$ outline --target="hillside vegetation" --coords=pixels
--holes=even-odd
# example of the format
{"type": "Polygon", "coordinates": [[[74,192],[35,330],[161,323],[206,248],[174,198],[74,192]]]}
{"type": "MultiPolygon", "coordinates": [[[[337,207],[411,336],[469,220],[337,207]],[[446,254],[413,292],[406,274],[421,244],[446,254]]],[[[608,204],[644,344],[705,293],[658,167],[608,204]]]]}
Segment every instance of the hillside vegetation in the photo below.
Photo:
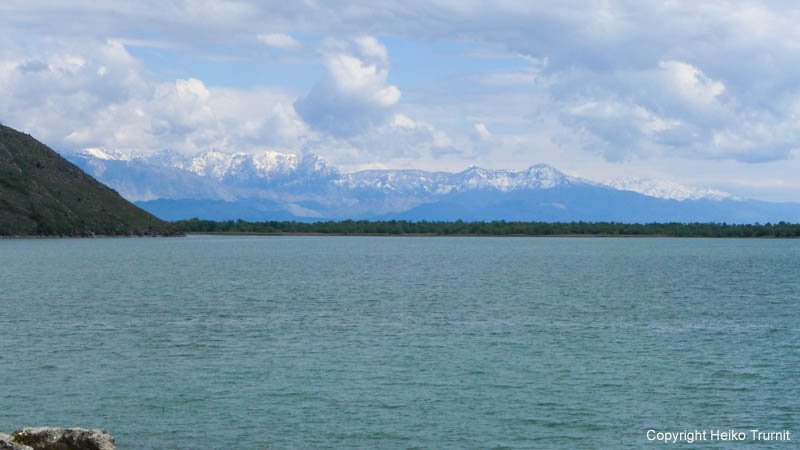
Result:
{"type": "Polygon", "coordinates": [[[174,227],[125,200],[115,191],[100,183],[47,147],[30,136],[7,127],[0,125],[0,236],[81,236],[104,235],[166,235],[175,234],[174,227]]]}

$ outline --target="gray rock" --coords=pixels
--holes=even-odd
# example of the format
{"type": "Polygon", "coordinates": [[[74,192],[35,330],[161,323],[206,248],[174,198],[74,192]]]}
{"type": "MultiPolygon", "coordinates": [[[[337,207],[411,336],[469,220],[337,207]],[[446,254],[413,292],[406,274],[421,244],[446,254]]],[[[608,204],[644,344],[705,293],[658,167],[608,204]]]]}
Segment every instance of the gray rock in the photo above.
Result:
{"type": "Polygon", "coordinates": [[[15,431],[12,435],[15,441],[23,443],[34,450],[116,450],[114,440],[109,434],[96,429],[43,427],[28,427],[15,431]]]}
{"type": "Polygon", "coordinates": [[[13,437],[9,435],[4,433],[0,433],[0,450],[33,450],[31,447],[14,442],[13,437]]]}

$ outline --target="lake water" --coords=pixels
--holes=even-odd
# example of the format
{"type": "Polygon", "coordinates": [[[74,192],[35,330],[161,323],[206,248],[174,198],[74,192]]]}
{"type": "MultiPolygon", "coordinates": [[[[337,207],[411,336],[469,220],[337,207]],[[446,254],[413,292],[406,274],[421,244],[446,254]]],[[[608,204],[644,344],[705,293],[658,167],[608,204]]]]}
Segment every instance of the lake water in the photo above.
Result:
{"type": "MultiPolygon", "coordinates": [[[[646,440],[646,430],[676,431],[700,429],[792,431],[795,445],[800,436],[800,240],[534,238],[228,237],[195,236],[165,239],[64,239],[0,240],[0,431],[9,432],[23,426],[48,425],[102,428],[114,435],[119,449],[498,448],[636,448],[664,445],[646,440]]],[[[792,442],[761,442],[758,448],[791,448],[792,442]]],[[[732,442],[712,442],[708,448],[729,448],[732,442]]]]}

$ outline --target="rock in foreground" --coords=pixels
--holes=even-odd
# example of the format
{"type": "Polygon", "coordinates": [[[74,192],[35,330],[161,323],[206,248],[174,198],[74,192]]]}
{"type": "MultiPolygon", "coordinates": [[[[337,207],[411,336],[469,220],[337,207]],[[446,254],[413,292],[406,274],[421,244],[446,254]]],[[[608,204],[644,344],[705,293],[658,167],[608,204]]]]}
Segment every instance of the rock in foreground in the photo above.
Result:
{"type": "Polygon", "coordinates": [[[13,437],[9,435],[4,433],[0,433],[0,450],[33,450],[31,447],[17,443],[13,439],[13,437]]]}
{"type": "Polygon", "coordinates": [[[13,444],[17,444],[17,447],[8,447],[9,449],[20,450],[116,450],[115,443],[113,437],[103,431],[95,429],[43,427],[27,427],[16,431],[12,434],[13,444]]]}

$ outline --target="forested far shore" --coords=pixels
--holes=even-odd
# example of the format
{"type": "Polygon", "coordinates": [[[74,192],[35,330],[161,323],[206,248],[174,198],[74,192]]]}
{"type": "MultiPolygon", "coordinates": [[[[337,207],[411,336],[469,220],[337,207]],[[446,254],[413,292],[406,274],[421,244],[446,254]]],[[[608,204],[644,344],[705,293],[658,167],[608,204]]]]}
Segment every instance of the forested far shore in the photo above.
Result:
{"type": "Polygon", "coordinates": [[[800,237],[800,225],[786,222],[759,224],[696,223],[649,223],[645,224],[606,222],[517,222],[495,221],[486,222],[408,221],[399,220],[383,221],[352,220],[311,222],[281,221],[250,222],[242,220],[216,221],[202,220],[196,219],[173,222],[178,231],[189,233],[242,233],[265,234],[325,234],[348,235],[437,235],[446,236],[461,235],[484,236],[654,236],[677,237],[724,237],[791,238],[800,237]]]}

